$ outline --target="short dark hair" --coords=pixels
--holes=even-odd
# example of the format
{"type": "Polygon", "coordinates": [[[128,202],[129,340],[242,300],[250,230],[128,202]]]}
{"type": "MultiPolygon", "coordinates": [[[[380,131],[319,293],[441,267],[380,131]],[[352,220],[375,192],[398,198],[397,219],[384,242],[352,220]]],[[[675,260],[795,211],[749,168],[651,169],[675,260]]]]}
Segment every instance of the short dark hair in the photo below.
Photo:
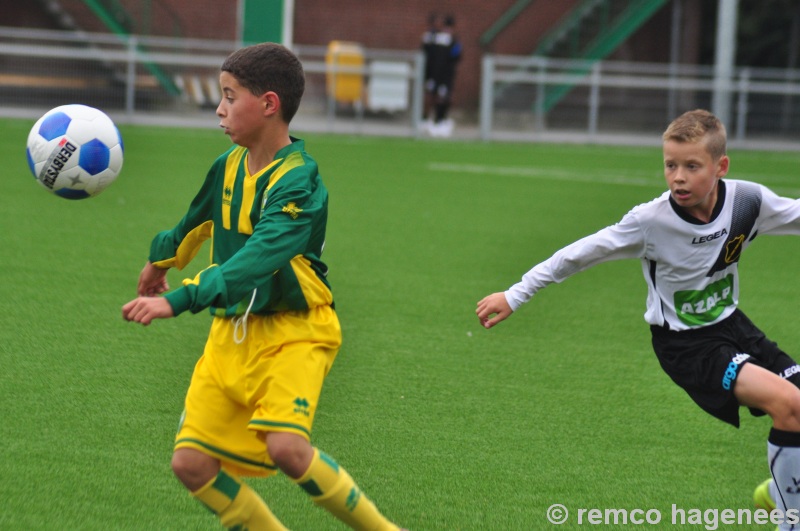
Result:
{"type": "Polygon", "coordinates": [[[276,43],[262,43],[239,49],[228,56],[221,66],[221,71],[228,72],[235,77],[240,84],[255,95],[259,96],[269,91],[275,92],[280,100],[283,120],[288,124],[297,112],[305,88],[305,78],[302,65],[297,56],[284,46],[276,43]]]}

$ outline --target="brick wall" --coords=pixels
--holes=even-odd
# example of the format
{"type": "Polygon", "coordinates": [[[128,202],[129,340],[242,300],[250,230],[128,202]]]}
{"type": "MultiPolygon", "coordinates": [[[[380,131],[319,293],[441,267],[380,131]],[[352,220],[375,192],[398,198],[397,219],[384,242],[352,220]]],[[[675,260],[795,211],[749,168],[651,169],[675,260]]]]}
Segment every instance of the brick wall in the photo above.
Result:
{"type": "Polygon", "coordinates": [[[160,35],[172,37],[179,36],[203,39],[236,40],[237,22],[236,1],[230,0],[217,1],[213,0],[118,0],[141,24],[140,33],[160,35]]]}
{"type": "Polygon", "coordinates": [[[58,29],[56,22],[35,2],[6,2],[2,7],[2,14],[0,17],[0,25],[15,27],[24,27],[44,29],[58,29]]]}

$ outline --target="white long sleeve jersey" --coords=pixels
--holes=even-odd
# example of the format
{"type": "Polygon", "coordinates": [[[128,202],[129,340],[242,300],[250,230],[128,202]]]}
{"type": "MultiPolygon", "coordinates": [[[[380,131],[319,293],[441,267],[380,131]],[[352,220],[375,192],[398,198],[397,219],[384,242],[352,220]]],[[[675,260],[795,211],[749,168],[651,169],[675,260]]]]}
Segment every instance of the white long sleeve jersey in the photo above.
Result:
{"type": "Polygon", "coordinates": [[[520,281],[505,292],[506,299],[514,311],[537,292],[551,283],[558,283],[579,272],[608,261],[630,258],[640,258],[648,290],[644,319],[650,324],[681,330],[703,327],[723,320],[733,312],[738,304],[739,288],[738,260],[741,254],[758,234],[800,235],[800,200],[781,197],[762,185],[750,182],[726,179],[720,180],[717,204],[710,223],[703,223],[687,214],[671,200],[669,191],[649,202],[636,206],[617,223],[566,246],[525,274],[520,281]]]}

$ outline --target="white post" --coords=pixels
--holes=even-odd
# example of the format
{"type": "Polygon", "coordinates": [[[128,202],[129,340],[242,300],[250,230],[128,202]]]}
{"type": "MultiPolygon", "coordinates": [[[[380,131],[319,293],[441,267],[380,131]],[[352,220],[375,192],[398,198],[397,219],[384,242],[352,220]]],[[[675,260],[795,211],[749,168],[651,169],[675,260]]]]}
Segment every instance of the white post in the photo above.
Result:
{"type": "Polygon", "coordinates": [[[736,133],[736,139],[741,142],[745,139],[748,108],[748,99],[750,76],[751,72],[749,67],[742,69],[741,76],[739,82],[739,90],[737,110],[736,133]]]}
{"type": "Polygon", "coordinates": [[[480,138],[485,141],[490,139],[492,127],[492,116],[494,97],[494,61],[491,54],[484,54],[482,61],[481,82],[480,105],[479,119],[480,123],[480,138]]]}
{"type": "Polygon", "coordinates": [[[412,97],[412,129],[414,138],[419,138],[422,133],[422,129],[421,125],[423,108],[424,92],[424,65],[425,59],[422,52],[418,51],[415,56],[413,64],[412,97]]]}
{"type": "Polygon", "coordinates": [[[547,76],[548,60],[546,57],[542,57],[537,68],[537,74],[539,77],[536,84],[536,96],[534,108],[534,126],[537,133],[540,134],[544,132],[546,126],[545,117],[545,104],[546,86],[545,77],[547,76]]]}
{"type": "Polygon", "coordinates": [[[293,45],[293,35],[294,13],[294,7],[295,3],[294,0],[284,0],[283,5],[282,39],[282,44],[286,47],[291,49],[293,45]]]}
{"type": "Polygon", "coordinates": [[[594,138],[597,133],[600,102],[601,65],[599,61],[592,66],[590,81],[591,81],[589,100],[588,132],[589,138],[594,138]]]}
{"type": "Polygon", "coordinates": [[[677,114],[677,92],[675,87],[680,59],[680,48],[683,12],[682,11],[682,0],[673,0],[673,5],[671,23],[670,52],[669,86],[666,122],[670,122],[677,114]]]}
{"type": "Polygon", "coordinates": [[[731,109],[732,81],[736,49],[736,36],[738,12],[738,0],[718,0],[718,16],[714,72],[714,91],[712,101],[712,111],[728,128],[730,125],[731,109]]]}
{"type": "Polygon", "coordinates": [[[236,40],[241,48],[243,46],[244,36],[244,22],[245,4],[246,0],[237,0],[236,11],[236,40]]]}
{"type": "Polygon", "coordinates": [[[127,60],[126,77],[125,104],[126,114],[129,120],[133,116],[135,108],[135,99],[136,69],[137,63],[136,50],[138,45],[137,36],[129,36],[127,44],[127,60]]]}

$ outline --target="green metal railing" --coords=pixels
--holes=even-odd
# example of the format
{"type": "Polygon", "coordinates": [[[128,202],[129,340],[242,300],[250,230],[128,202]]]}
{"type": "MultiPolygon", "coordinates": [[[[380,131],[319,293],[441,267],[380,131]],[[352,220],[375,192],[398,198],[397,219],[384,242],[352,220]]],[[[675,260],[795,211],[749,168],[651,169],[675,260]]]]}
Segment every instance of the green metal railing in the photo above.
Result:
{"type": "Polygon", "coordinates": [[[493,23],[481,36],[479,40],[481,47],[487,48],[495,38],[533,2],[533,0],[517,0],[514,4],[493,23]]]}
{"type": "Polygon", "coordinates": [[[134,28],[134,21],[122,5],[116,0],[84,0],[84,2],[103,23],[116,34],[129,34],[133,32],[134,28]]]}
{"type": "MultiPolygon", "coordinates": [[[[84,0],[84,2],[92,11],[106,26],[112,33],[127,38],[134,32],[135,25],[133,20],[123,6],[116,0],[84,0]]],[[[170,95],[179,96],[182,92],[169,75],[164,72],[158,65],[152,62],[143,62],[144,66],[150,71],[160,84],[170,95]]],[[[142,51],[137,45],[137,51],[142,51]]]]}
{"type": "MultiPolygon", "coordinates": [[[[669,0],[628,0],[621,10],[616,14],[612,10],[612,0],[585,0],[565,16],[560,23],[541,40],[533,55],[550,56],[559,44],[566,43],[569,58],[590,60],[586,68],[571,74],[588,75],[591,69],[591,64],[608,56],[658,11],[669,0]],[[587,24],[592,24],[595,35],[588,35],[587,24]]],[[[575,85],[563,84],[548,87],[544,103],[544,112],[552,109],[575,85]]]]}

